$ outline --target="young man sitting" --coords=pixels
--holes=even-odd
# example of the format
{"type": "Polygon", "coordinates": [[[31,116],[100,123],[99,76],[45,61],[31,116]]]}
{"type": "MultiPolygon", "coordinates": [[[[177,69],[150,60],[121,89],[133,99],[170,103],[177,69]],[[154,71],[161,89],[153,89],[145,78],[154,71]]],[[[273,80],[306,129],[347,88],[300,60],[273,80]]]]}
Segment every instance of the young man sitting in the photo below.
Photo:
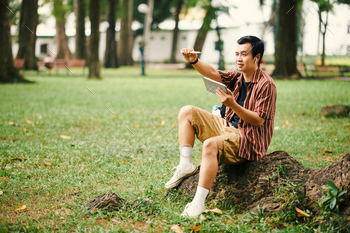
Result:
{"type": "Polygon", "coordinates": [[[190,47],[180,50],[184,57],[202,75],[226,85],[228,93],[219,88],[215,92],[223,104],[227,107],[223,118],[193,106],[183,106],[178,114],[179,129],[180,161],[173,176],[164,186],[168,189],[176,187],[183,179],[197,173],[198,167],[192,164],[191,159],[195,136],[203,143],[201,166],[198,185],[194,198],[184,209],[182,216],[196,217],[205,211],[204,202],[217,174],[219,164],[237,164],[247,161],[259,160],[265,156],[272,137],[274,125],[274,119],[276,108],[276,87],[272,78],[260,69],[260,64],[264,51],[264,43],[259,38],[252,36],[246,36],[239,39],[236,51],[236,64],[239,71],[221,71],[200,60],[190,47]],[[231,93],[229,87],[233,88],[231,93]]]}

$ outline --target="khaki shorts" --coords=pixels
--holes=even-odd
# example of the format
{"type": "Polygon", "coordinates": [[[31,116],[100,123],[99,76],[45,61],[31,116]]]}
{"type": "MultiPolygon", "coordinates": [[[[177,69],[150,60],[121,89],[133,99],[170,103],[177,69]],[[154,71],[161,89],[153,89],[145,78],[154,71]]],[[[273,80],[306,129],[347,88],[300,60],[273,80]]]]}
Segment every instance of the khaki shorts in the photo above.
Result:
{"type": "Polygon", "coordinates": [[[192,110],[192,125],[194,129],[198,139],[203,142],[207,139],[212,138],[216,140],[218,147],[218,160],[219,164],[238,164],[243,162],[247,160],[238,155],[240,141],[240,137],[238,129],[233,126],[227,126],[227,122],[222,118],[200,108],[194,107],[192,110]]]}

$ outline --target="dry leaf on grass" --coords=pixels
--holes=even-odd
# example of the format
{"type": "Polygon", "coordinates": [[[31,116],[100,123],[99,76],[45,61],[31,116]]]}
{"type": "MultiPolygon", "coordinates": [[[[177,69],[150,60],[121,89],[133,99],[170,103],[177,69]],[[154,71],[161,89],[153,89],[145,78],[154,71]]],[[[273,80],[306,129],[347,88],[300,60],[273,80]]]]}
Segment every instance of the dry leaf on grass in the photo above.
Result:
{"type": "Polygon", "coordinates": [[[1,189],[0,192],[0,196],[3,195],[3,191],[1,189]]]}
{"type": "Polygon", "coordinates": [[[165,122],[165,120],[162,120],[161,125],[162,126],[164,126],[165,122]]]}
{"type": "Polygon", "coordinates": [[[63,139],[71,139],[72,137],[71,136],[61,135],[59,136],[63,139]]]}
{"type": "Polygon", "coordinates": [[[211,212],[217,214],[223,214],[223,213],[220,209],[216,208],[214,209],[209,209],[205,210],[205,213],[207,213],[211,212]]]}
{"type": "Polygon", "coordinates": [[[8,122],[9,125],[13,125],[15,123],[11,122],[8,122]]]}
{"type": "Polygon", "coordinates": [[[15,161],[16,160],[21,161],[26,160],[28,159],[23,158],[15,157],[11,159],[15,161]]]}
{"type": "Polygon", "coordinates": [[[324,151],[324,153],[332,153],[332,151],[330,151],[330,150],[326,148],[324,151]]]}
{"type": "Polygon", "coordinates": [[[137,124],[133,127],[138,128],[140,128],[140,126],[141,125],[137,124]]]}
{"type": "Polygon", "coordinates": [[[126,160],[119,162],[119,164],[123,164],[127,162],[127,160],[126,160]]]}
{"type": "Polygon", "coordinates": [[[196,232],[200,230],[201,229],[201,225],[197,225],[199,226],[192,227],[189,229],[195,231],[196,232]]]}
{"type": "Polygon", "coordinates": [[[304,216],[309,217],[310,217],[310,215],[300,209],[296,207],[295,206],[296,213],[297,211],[297,216],[300,217],[304,216]]]}
{"type": "Polygon", "coordinates": [[[170,230],[173,232],[179,233],[183,233],[184,232],[181,228],[179,224],[176,224],[172,226],[170,230]]]}
{"type": "Polygon", "coordinates": [[[204,215],[201,214],[200,217],[201,222],[202,221],[206,220],[206,217],[205,219],[204,215]]]}
{"type": "Polygon", "coordinates": [[[26,205],[21,205],[17,207],[16,210],[17,211],[23,210],[27,208],[26,205]]]}
{"type": "Polygon", "coordinates": [[[51,166],[53,165],[49,162],[44,162],[44,165],[47,166],[51,166]]]}
{"type": "Polygon", "coordinates": [[[5,180],[9,180],[9,178],[7,177],[0,177],[0,180],[7,181],[5,180]]]}

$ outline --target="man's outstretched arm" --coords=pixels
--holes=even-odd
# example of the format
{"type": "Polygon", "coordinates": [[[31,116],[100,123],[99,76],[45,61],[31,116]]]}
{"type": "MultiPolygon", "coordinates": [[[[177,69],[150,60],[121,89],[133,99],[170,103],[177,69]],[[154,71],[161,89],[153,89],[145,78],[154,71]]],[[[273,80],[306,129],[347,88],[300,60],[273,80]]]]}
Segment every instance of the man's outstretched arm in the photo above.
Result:
{"type": "MultiPolygon", "coordinates": [[[[204,76],[216,81],[222,83],[222,80],[220,75],[218,71],[210,65],[204,61],[198,60],[198,62],[192,66],[198,71],[198,72],[204,76]]],[[[183,56],[187,61],[191,63],[196,61],[197,57],[197,54],[191,53],[191,52],[195,50],[192,48],[185,48],[181,50],[181,52],[183,56]]]]}

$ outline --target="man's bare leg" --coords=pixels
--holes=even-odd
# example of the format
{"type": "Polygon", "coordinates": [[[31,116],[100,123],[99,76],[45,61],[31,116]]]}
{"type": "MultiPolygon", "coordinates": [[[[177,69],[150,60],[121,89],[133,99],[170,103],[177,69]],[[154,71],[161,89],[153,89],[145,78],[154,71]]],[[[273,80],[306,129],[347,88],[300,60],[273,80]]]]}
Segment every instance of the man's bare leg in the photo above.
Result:
{"type": "Polygon", "coordinates": [[[216,140],[211,138],[204,141],[203,146],[202,158],[198,186],[202,187],[206,189],[210,190],[211,187],[217,174],[218,168],[218,161],[217,157],[218,151],[218,146],[216,140]]]}
{"type": "Polygon", "coordinates": [[[188,146],[193,147],[195,138],[195,132],[192,126],[192,112],[193,106],[189,105],[188,105],[181,108],[178,117],[179,129],[178,133],[179,137],[179,145],[182,146],[188,146]]]}

